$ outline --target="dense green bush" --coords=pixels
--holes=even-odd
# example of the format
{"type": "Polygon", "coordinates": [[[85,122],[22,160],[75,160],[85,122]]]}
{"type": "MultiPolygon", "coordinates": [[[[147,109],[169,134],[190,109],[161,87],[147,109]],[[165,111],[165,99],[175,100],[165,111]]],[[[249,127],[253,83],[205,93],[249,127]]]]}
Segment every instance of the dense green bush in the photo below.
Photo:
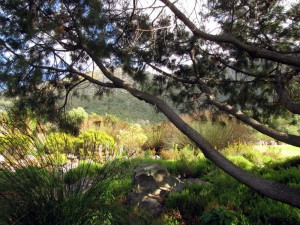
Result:
{"type": "Polygon", "coordinates": [[[228,156],[228,159],[235,164],[240,167],[246,170],[250,170],[254,168],[254,164],[245,158],[246,157],[240,156],[228,156]]]}
{"type": "Polygon", "coordinates": [[[238,218],[236,212],[227,209],[223,207],[215,207],[205,212],[201,217],[201,224],[204,225],[237,225],[241,223],[238,223],[238,218]]]}
{"type": "Polygon", "coordinates": [[[46,136],[45,145],[45,149],[47,153],[53,153],[57,151],[61,153],[67,153],[65,154],[73,153],[74,155],[75,151],[75,148],[78,141],[79,143],[79,139],[66,133],[60,132],[53,132],[46,136]]]}
{"type": "Polygon", "coordinates": [[[105,132],[101,130],[95,130],[91,129],[85,131],[80,134],[78,138],[80,146],[78,150],[79,155],[83,157],[87,157],[87,156],[102,160],[103,160],[104,157],[106,161],[107,160],[109,156],[114,154],[114,152],[115,142],[113,138],[105,132]]]}

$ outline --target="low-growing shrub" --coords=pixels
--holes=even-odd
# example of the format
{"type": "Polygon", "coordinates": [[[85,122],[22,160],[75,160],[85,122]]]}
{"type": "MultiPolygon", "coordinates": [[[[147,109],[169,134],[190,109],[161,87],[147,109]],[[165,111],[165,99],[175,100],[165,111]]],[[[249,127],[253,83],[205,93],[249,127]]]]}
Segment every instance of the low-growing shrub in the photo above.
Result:
{"type": "Polygon", "coordinates": [[[240,205],[240,209],[247,218],[250,224],[263,225],[267,224],[274,225],[282,224],[287,225],[294,225],[300,223],[300,214],[299,209],[295,208],[283,203],[267,198],[263,197],[257,193],[249,189],[245,189],[245,190],[241,196],[242,200],[240,205]]]}
{"type": "Polygon", "coordinates": [[[246,157],[240,156],[228,156],[228,159],[235,164],[240,167],[246,170],[250,170],[254,168],[254,164],[245,158],[246,157]]]}
{"type": "Polygon", "coordinates": [[[222,150],[221,153],[226,156],[242,156],[257,166],[262,166],[263,164],[263,156],[260,152],[256,151],[252,145],[240,143],[235,143],[231,145],[222,150]]]}
{"type": "Polygon", "coordinates": [[[149,125],[145,127],[145,134],[147,137],[147,141],[143,144],[143,148],[156,150],[155,151],[158,156],[159,155],[161,154],[161,150],[168,147],[168,144],[170,141],[172,133],[172,128],[169,124],[165,123],[160,123],[156,125],[149,125]]]}
{"type": "Polygon", "coordinates": [[[201,224],[204,225],[237,225],[239,224],[238,221],[237,213],[231,210],[229,210],[224,207],[214,207],[204,213],[201,217],[201,224]]]}
{"type": "Polygon", "coordinates": [[[178,150],[176,149],[164,149],[160,151],[160,157],[165,160],[171,160],[180,158],[180,154],[178,150]]]}
{"type": "Polygon", "coordinates": [[[200,217],[202,214],[204,210],[204,205],[202,197],[198,195],[198,193],[193,192],[188,189],[186,189],[181,192],[171,192],[166,201],[165,205],[166,209],[177,209],[180,213],[182,216],[183,220],[185,220],[187,224],[199,224],[200,222],[200,217]]]}
{"type": "Polygon", "coordinates": [[[55,152],[54,152],[50,154],[45,155],[45,160],[46,162],[50,162],[51,164],[51,166],[59,166],[63,165],[67,163],[67,159],[66,155],[57,151],[55,152]]]}
{"type": "Polygon", "coordinates": [[[64,174],[64,182],[69,184],[74,183],[80,179],[81,178],[86,177],[95,178],[100,175],[103,168],[103,166],[102,164],[83,162],[81,162],[77,168],[72,169],[68,171],[64,174]]]}

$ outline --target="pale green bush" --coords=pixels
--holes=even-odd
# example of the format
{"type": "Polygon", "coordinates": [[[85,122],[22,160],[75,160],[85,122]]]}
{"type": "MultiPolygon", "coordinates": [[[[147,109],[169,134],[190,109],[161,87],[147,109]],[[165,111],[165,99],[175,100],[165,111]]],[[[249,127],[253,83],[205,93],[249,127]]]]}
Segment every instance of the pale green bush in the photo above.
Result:
{"type": "Polygon", "coordinates": [[[87,130],[80,134],[78,138],[79,142],[79,154],[84,157],[88,156],[99,157],[101,161],[102,159],[102,155],[106,160],[110,156],[114,155],[115,146],[115,142],[113,138],[105,132],[100,130],[96,130],[90,129],[91,130],[87,130]],[[104,156],[103,156],[103,152],[104,152],[104,156]]]}
{"type": "Polygon", "coordinates": [[[139,151],[143,145],[147,140],[147,136],[145,135],[143,130],[141,126],[138,124],[132,124],[128,129],[124,130],[120,130],[119,134],[117,136],[118,139],[121,146],[122,145],[130,158],[131,155],[132,156],[137,155],[139,151]]]}

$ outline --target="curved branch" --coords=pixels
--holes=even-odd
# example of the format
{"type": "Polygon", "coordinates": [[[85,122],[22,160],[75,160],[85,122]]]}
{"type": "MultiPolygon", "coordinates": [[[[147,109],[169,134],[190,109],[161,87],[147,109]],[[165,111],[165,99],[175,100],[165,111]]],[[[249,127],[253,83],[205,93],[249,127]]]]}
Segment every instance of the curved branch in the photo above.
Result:
{"type": "Polygon", "coordinates": [[[42,69],[52,70],[57,72],[74,73],[78,75],[91,82],[92,83],[105,87],[112,88],[121,88],[116,85],[112,83],[108,83],[102,82],[88,75],[77,70],[73,68],[67,69],[61,69],[53,67],[43,66],[39,65],[35,65],[33,66],[42,69]]]}
{"type": "Polygon", "coordinates": [[[231,44],[244,51],[248,53],[251,57],[256,58],[262,58],[276,62],[297,67],[300,67],[300,62],[299,57],[295,57],[264,49],[249,45],[242,42],[232,36],[228,34],[216,35],[209,34],[202,31],[185,15],[172,3],[168,0],[160,0],[191,30],[196,37],[211,41],[218,43],[226,43],[231,44]]]}
{"type": "Polygon", "coordinates": [[[208,101],[211,105],[213,105],[219,109],[220,110],[230,114],[234,116],[238,119],[242,121],[256,130],[277,140],[288,144],[300,147],[300,137],[295,135],[287,134],[268,127],[260,123],[256,120],[245,114],[241,111],[230,105],[223,103],[218,102],[215,97],[216,96],[213,96],[211,91],[209,87],[202,81],[200,79],[196,80],[188,80],[177,78],[177,77],[162,70],[150,64],[147,64],[150,66],[154,69],[159,72],[163,75],[171,78],[179,82],[190,84],[196,84],[200,85],[200,89],[206,94],[208,101]]]}
{"type": "Polygon", "coordinates": [[[284,133],[265,126],[249,116],[245,114],[241,111],[232,106],[231,106],[227,104],[218,102],[215,97],[211,95],[207,95],[208,101],[209,103],[213,105],[219,109],[228,113],[234,116],[245,123],[258,131],[271,137],[279,141],[292,145],[299,147],[300,147],[300,137],[298,136],[284,133]]]}
{"type": "Polygon", "coordinates": [[[289,95],[286,91],[281,82],[281,79],[279,75],[275,76],[275,78],[276,83],[275,85],[275,89],[279,97],[281,103],[286,109],[295,114],[300,114],[300,103],[293,102],[289,95]]]}
{"type": "Polygon", "coordinates": [[[63,105],[58,109],[60,110],[66,107],[69,95],[72,90],[79,85],[86,81],[86,79],[83,79],[73,85],[68,89],[66,93],[64,102],[63,105]]]}
{"type": "Polygon", "coordinates": [[[261,194],[268,197],[291,205],[300,208],[300,188],[291,187],[268,180],[257,177],[250,173],[240,168],[227,159],[219,152],[213,148],[211,144],[206,141],[203,137],[180,118],[164,101],[157,97],[145,92],[143,92],[135,88],[121,79],[115,76],[107,70],[100,59],[95,56],[92,52],[87,49],[85,49],[101,70],[104,75],[114,83],[127,91],[137,98],[146,102],[158,108],[177,128],[191,139],[202,151],[205,156],[227,173],[242,183],[261,194]]]}

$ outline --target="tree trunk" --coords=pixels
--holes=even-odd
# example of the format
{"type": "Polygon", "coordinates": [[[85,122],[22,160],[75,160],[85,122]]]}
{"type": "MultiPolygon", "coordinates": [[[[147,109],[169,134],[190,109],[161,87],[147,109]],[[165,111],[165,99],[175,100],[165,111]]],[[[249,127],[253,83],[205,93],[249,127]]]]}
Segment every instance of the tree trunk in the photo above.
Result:
{"type": "Polygon", "coordinates": [[[116,77],[106,69],[101,60],[94,55],[90,50],[86,48],[87,52],[98,66],[106,77],[119,87],[125,89],[135,97],[148,103],[158,108],[175,126],[195,143],[202,151],[204,155],[225,172],[250,188],[263,195],[272,199],[300,208],[300,188],[290,187],[273,181],[260,178],[238,167],[220,153],[196,131],[186,123],[163,101],[157,97],[145,92],[143,92],[135,88],[128,83],[116,77]]]}

